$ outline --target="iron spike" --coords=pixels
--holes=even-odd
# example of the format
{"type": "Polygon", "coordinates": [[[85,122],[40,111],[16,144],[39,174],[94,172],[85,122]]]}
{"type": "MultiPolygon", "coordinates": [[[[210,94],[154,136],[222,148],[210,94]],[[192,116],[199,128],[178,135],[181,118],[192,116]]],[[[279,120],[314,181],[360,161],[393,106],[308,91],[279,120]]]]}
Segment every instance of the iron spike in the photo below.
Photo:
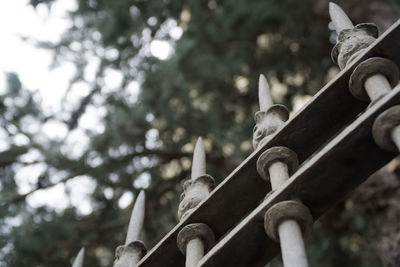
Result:
{"type": "Polygon", "coordinates": [[[351,29],[355,26],[353,24],[341,7],[336,4],[330,1],[329,6],[329,13],[335,29],[337,34],[339,34],[342,30],[347,29],[351,29]]]}
{"type": "Polygon", "coordinates": [[[125,245],[127,245],[134,241],[139,240],[139,237],[143,226],[145,210],[145,195],[143,189],[139,194],[135,202],[132,213],[129,223],[128,230],[126,238],[125,245]]]}
{"type": "Polygon", "coordinates": [[[259,99],[260,111],[267,111],[271,105],[272,106],[274,104],[272,98],[270,94],[270,89],[267,81],[264,75],[262,73],[259,77],[259,84],[258,93],[259,99]]]}
{"type": "Polygon", "coordinates": [[[81,267],[83,266],[84,258],[85,249],[86,248],[82,247],[79,252],[74,261],[72,267],[81,267]]]}
{"type": "Polygon", "coordinates": [[[191,172],[191,179],[194,180],[197,178],[206,174],[206,158],[204,146],[201,137],[199,137],[196,143],[193,155],[192,169],[191,172]]]}

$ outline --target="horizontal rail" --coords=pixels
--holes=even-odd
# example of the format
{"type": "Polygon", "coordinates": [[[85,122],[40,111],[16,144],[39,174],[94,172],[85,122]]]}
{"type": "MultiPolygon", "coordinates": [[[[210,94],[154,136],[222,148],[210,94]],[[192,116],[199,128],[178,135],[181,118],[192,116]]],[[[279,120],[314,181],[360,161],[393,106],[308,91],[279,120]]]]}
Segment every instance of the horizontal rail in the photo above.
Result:
{"type": "Polygon", "coordinates": [[[185,224],[200,222],[208,224],[214,232],[217,240],[221,238],[227,231],[233,227],[255,207],[259,204],[270,190],[270,186],[259,178],[256,168],[256,162],[260,154],[268,148],[277,145],[281,145],[289,147],[297,153],[300,161],[303,162],[314,153],[325,143],[353,120],[360,112],[366,108],[367,104],[358,101],[348,92],[348,81],[354,67],[364,59],[371,56],[382,56],[390,58],[400,65],[400,51],[393,43],[400,43],[400,19],[367,49],[365,53],[342,71],[316,94],[304,107],[285,123],[283,127],[273,135],[269,141],[244,160],[229,176],[225,178],[197,208],[192,213],[179,223],[157,244],[143,257],[138,266],[159,266],[161,261],[165,267],[183,265],[185,259],[176,246],[176,238],[179,231],[185,224]]]}
{"type": "Polygon", "coordinates": [[[315,220],[333,205],[344,198],[347,194],[397,155],[396,153],[384,151],[376,145],[372,137],[372,125],[376,117],[389,107],[400,103],[400,84],[391,91],[391,92],[369,109],[329,143],[309,161],[304,164],[281,188],[273,193],[244,219],[204,256],[199,266],[263,266],[276,255],[278,248],[277,244],[266,236],[263,224],[264,213],[273,205],[283,200],[294,199],[300,199],[310,210],[315,220]],[[241,255],[235,258],[231,255],[241,255]]]}

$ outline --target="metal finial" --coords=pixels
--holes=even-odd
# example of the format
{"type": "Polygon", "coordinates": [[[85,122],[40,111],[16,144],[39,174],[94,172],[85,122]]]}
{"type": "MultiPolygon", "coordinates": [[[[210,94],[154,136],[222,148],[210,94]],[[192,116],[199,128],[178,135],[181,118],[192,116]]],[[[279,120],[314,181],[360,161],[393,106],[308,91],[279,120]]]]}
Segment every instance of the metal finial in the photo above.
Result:
{"type": "Polygon", "coordinates": [[[267,111],[269,107],[273,105],[274,104],[272,98],[270,94],[270,89],[267,81],[264,75],[261,74],[259,78],[259,89],[258,87],[259,99],[260,111],[267,111]]]}
{"type": "Polygon", "coordinates": [[[82,247],[79,252],[74,261],[72,267],[82,267],[83,265],[84,258],[84,254],[85,250],[84,247],[82,247]]]}
{"type": "Polygon", "coordinates": [[[206,174],[206,158],[204,146],[201,137],[199,137],[196,143],[195,149],[194,149],[192,166],[191,175],[191,179],[193,180],[197,178],[206,174]]]}
{"type": "Polygon", "coordinates": [[[329,13],[337,34],[339,34],[342,30],[347,29],[351,29],[354,27],[353,24],[341,7],[336,4],[330,1],[329,6],[329,13]]]}
{"type": "Polygon", "coordinates": [[[134,241],[138,240],[142,229],[144,219],[145,207],[145,195],[143,189],[139,194],[134,205],[133,209],[128,228],[128,231],[125,243],[125,245],[127,245],[134,241]]]}

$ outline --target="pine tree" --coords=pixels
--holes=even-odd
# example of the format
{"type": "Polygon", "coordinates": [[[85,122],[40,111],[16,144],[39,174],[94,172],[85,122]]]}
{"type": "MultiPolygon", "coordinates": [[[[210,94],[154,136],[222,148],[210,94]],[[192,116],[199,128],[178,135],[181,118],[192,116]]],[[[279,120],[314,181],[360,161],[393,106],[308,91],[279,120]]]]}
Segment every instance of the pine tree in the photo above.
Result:
{"type": "MultiPolygon", "coordinates": [[[[0,259],[8,266],[71,266],[71,260],[82,246],[86,246],[85,266],[109,266],[113,260],[114,249],[123,241],[131,207],[121,210],[117,203],[125,192],[131,192],[136,196],[143,185],[149,182],[147,190],[147,209],[144,238],[149,248],[176,224],[178,199],[184,179],[189,177],[191,152],[198,137],[202,136],[206,146],[208,171],[219,183],[252,151],[251,139],[254,122],[253,116],[257,108],[257,82],[259,74],[265,74],[271,83],[273,96],[276,102],[295,108],[299,101],[315,94],[337,70],[329,56],[336,36],[328,28],[328,1],[262,0],[240,1],[235,0],[185,1],[78,0],[78,8],[70,13],[71,27],[58,43],[38,43],[54,53],[54,65],[73,62],[77,69],[70,86],[82,82],[90,86],[90,93],[77,103],[70,103],[60,113],[49,114],[43,110],[39,94],[23,86],[15,73],[8,74],[8,88],[0,98],[2,138],[8,145],[0,154],[0,248],[0,259]],[[95,182],[91,202],[93,212],[82,216],[73,205],[59,212],[47,207],[31,208],[25,199],[35,192],[65,183],[83,175],[95,182]],[[104,107],[100,130],[85,130],[89,143],[74,154],[66,139],[52,139],[44,137],[38,129],[49,121],[56,121],[68,129],[69,135],[79,130],[81,117],[91,107],[104,107]],[[35,181],[30,192],[20,193],[15,176],[23,167],[43,165],[41,173],[35,177],[23,178],[35,181]],[[165,61],[153,56],[149,51],[154,40],[167,41],[175,51],[165,61]],[[107,88],[105,78],[110,71],[118,71],[122,76],[121,84],[116,88],[107,88]],[[93,79],[89,79],[86,74],[94,58],[98,61],[93,79]],[[138,83],[140,88],[137,94],[134,88],[138,83]]],[[[365,214],[361,212],[351,220],[344,219],[346,226],[320,224],[310,238],[311,262],[319,262],[318,266],[380,266],[380,262],[370,246],[365,223],[365,214]],[[360,249],[353,249],[355,243],[360,249]]],[[[356,22],[378,22],[383,31],[400,15],[400,4],[395,1],[355,1],[343,1],[343,6],[356,22]]],[[[31,1],[32,6],[46,4],[51,8],[52,1],[31,1]]],[[[346,214],[343,204],[334,210],[340,214],[346,214]]]]}

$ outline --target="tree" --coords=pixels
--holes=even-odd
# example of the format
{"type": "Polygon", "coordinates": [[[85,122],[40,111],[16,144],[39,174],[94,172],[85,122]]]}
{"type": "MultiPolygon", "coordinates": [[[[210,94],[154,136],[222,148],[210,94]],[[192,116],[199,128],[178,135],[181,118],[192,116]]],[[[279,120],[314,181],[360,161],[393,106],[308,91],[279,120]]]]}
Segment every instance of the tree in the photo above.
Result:
{"type": "MultiPolygon", "coordinates": [[[[67,103],[60,113],[46,114],[41,108],[39,95],[26,90],[15,74],[8,74],[8,91],[1,97],[0,106],[3,115],[0,120],[8,147],[0,154],[1,188],[1,204],[0,231],[3,248],[0,255],[9,266],[68,266],[81,245],[85,245],[88,252],[85,262],[89,266],[109,266],[113,259],[113,249],[123,241],[131,207],[121,210],[117,204],[125,192],[137,194],[140,188],[147,184],[147,218],[144,238],[150,247],[176,223],[178,198],[183,180],[189,175],[191,153],[197,136],[203,136],[206,143],[208,171],[219,182],[252,151],[251,142],[253,115],[257,109],[257,80],[260,73],[267,74],[275,101],[293,108],[298,101],[316,93],[337,69],[330,60],[330,52],[335,35],[328,30],[327,1],[254,0],[250,1],[180,1],[78,0],[78,8],[70,14],[72,26],[58,43],[42,43],[38,44],[55,52],[54,65],[72,61],[77,69],[70,90],[78,83],[88,84],[92,90],[77,104],[67,103]],[[55,211],[44,206],[35,209],[26,204],[26,198],[33,193],[83,176],[94,182],[94,189],[91,201],[93,212],[84,216],[71,206],[61,211],[55,211]],[[29,177],[36,182],[29,192],[21,194],[14,176],[24,167],[42,165],[42,170],[37,177],[29,177]],[[82,134],[80,123],[82,117],[89,108],[104,108],[100,130],[87,130],[82,134]],[[45,138],[30,125],[43,125],[53,121],[69,130],[65,139],[45,138]],[[155,57],[150,52],[155,40],[167,41],[175,52],[165,61],[155,57]],[[110,71],[117,71],[123,76],[118,88],[108,88],[105,78],[110,71]],[[79,132],[90,141],[78,149],[71,145],[70,136],[79,132]],[[94,78],[88,78],[88,70],[94,63],[94,78]],[[138,96],[132,90],[140,84],[138,96]]],[[[342,219],[346,224],[335,227],[326,223],[318,224],[310,242],[311,261],[320,262],[320,258],[330,258],[323,266],[376,266],[380,264],[371,250],[365,224],[365,214],[360,212],[358,216],[342,219]],[[355,244],[359,246],[358,250],[351,249],[355,244]]],[[[396,1],[362,1],[347,1],[342,4],[356,22],[377,21],[383,29],[388,27],[399,14],[400,6],[396,1]]],[[[342,216],[350,211],[341,204],[335,211],[342,216]]],[[[51,7],[52,1],[31,1],[32,5],[46,4],[51,7]]]]}

